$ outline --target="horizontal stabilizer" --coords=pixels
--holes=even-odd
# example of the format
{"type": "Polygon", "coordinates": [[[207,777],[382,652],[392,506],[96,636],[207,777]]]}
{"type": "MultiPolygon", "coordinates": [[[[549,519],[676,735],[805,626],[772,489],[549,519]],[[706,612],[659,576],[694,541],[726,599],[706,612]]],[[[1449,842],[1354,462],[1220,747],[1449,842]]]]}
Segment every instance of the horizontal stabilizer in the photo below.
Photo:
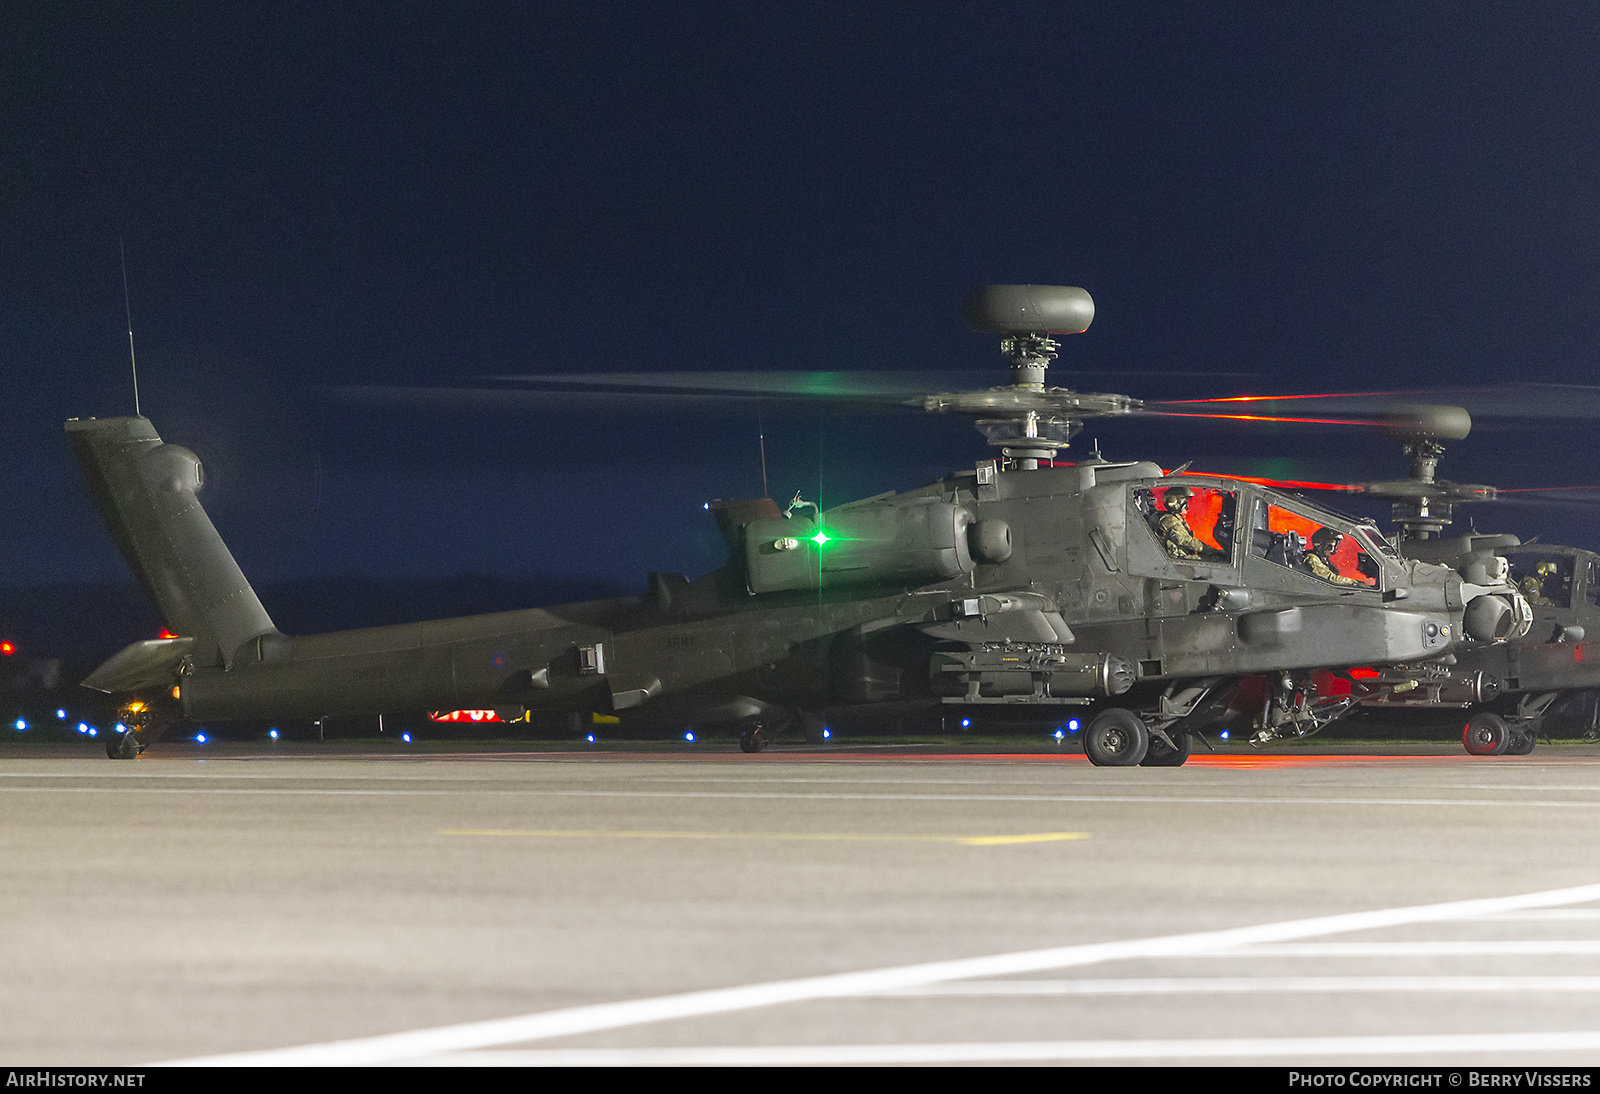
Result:
{"type": "Polygon", "coordinates": [[[82,682],[82,686],[110,694],[122,693],[159,686],[168,686],[185,658],[193,648],[194,639],[190,637],[147,640],[132,643],[104,662],[82,682]]]}

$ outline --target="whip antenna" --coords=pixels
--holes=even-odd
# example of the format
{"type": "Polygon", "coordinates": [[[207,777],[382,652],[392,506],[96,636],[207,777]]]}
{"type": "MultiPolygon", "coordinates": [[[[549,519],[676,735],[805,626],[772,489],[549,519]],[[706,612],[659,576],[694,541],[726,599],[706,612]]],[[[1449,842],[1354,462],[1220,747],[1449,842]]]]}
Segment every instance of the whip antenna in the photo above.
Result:
{"type": "Polygon", "coordinates": [[[131,321],[131,305],[129,297],[124,238],[119,233],[119,250],[121,255],[122,271],[124,285],[125,311],[127,319],[130,350],[130,362],[132,369],[133,391],[135,403],[135,416],[140,416],[140,407],[137,382],[137,370],[132,326],[131,321]]]}
{"type": "Polygon", "coordinates": [[[770,497],[770,490],[768,486],[768,480],[764,438],[764,427],[759,398],[757,402],[758,414],[758,438],[763,484],[763,497],[770,497]]]}

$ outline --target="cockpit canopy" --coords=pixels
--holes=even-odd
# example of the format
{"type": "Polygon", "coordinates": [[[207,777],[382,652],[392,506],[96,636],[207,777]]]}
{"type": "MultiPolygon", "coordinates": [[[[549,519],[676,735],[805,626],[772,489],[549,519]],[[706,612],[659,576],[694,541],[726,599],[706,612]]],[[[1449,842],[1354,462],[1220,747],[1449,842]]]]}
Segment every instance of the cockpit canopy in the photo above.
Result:
{"type": "Polygon", "coordinates": [[[1300,499],[1258,488],[1235,488],[1179,481],[1131,488],[1133,504],[1168,557],[1176,562],[1238,565],[1244,552],[1335,586],[1379,587],[1381,568],[1373,552],[1396,557],[1392,546],[1373,528],[1336,515],[1300,499]],[[1244,535],[1240,535],[1240,504],[1247,509],[1244,535]]]}

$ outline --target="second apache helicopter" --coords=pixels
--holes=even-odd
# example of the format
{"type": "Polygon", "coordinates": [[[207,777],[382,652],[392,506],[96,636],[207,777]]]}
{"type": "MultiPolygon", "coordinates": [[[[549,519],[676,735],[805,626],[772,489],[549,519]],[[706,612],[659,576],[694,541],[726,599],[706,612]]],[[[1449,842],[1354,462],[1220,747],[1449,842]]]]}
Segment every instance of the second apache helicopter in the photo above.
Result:
{"type": "MultiPolygon", "coordinates": [[[[1394,406],[1383,413],[1382,431],[1399,440],[1411,467],[1405,479],[1354,484],[1339,489],[1393,501],[1392,518],[1401,531],[1396,545],[1403,556],[1467,570],[1501,565],[1530,604],[1534,623],[1527,633],[1500,644],[1460,651],[1452,658],[1364,673],[1336,689],[1341,695],[1326,695],[1329,679],[1324,675],[1321,705],[1327,708],[1412,711],[1456,709],[1472,711],[1462,729],[1463,745],[1474,755],[1524,755],[1533,751],[1545,718],[1560,702],[1588,692],[1592,733],[1600,713],[1600,643],[1584,641],[1588,635],[1600,636],[1600,554],[1579,548],[1523,542],[1512,534],[1442,535],[1452,523],[1456,504],[1497,500],[1502,492],[1490,485],[1454,483],[1435,477],[1445,440],[1464,440],[1472,429],[1470,413],[1458,406],[1394,406]]],[[[1299,733],[1300,726],[1262,724],[1253,739],[1258,743],[1299,733]]]]}
{"type": "MultiPolygon", "coordinates": [[[[826,509],[799,502],[783,512],[768,498],[711,505],[730,550],[727,565],[697,580],[653,573],[647,596],[291,638],[279,633],[200,506],[201,464],[189,450],[163,442],[146,418],[74,419],[65,425],[116,541],[175,636],[136,643],[116,654],[83,682],[116,698],[124,730],[107,744],[113,758],[133,758],[176,719],[245,720],[493,707],[509,718],[536,712],[606,711],[688,723],[741,722],[744,749],[760,751],[775,725],[809,711],[890,709],[908,704],[1090,709],[1084,750],[1096,765],[1181,765],[1189,755],[1192,729],[1207,722],[1241,677],[1265,673],[1300,682],[1321,666],[1396,665],[1437,659],[1525,634],[1532,618],[1525,598],[1494,567],[1453,568],[1402,556],[1374,527],[1261,485],[1210,476],[1166,473],[1149,461],[1049,465],[1087,418],[1140,412],[1137,399],[1046,387],[1045,371],[1060,345],[1053,335],[1087,330],[1094,304],[1081,288],[991,285],[968,296],[963,313],[976,330],[1001,335],[1014,382],[990,390],[929,393],[912,401],[921,410],[971,415],[1000,454],[925,487],[826,509]]],[[[1269,713],[1285,721],[1315,718],[1280,694],[1269,713]]]]}

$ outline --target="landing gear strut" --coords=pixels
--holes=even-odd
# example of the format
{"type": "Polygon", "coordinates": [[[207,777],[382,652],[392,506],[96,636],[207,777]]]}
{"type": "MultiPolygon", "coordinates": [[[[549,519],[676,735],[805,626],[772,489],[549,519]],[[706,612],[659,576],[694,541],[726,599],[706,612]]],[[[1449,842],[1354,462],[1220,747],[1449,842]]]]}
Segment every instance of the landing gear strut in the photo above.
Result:
{"type": "Polygon", "coordinates": [[[1530,755],[1536,746],[1537,734],[1537,723],[1519,727],[1506,747],[1505,755],[1530,755]]]}
{"type": "Polygon", "coordinates": [[[1190,757],[1193,739],[1190,733],[1179,730],[1166,730],[1167,735],[1173,741],[1170,745],[1155,732],[1150,735],[1149,749],[1141,762],[1141,766],[1156,767],[1181,767],[1190,757]]]}

